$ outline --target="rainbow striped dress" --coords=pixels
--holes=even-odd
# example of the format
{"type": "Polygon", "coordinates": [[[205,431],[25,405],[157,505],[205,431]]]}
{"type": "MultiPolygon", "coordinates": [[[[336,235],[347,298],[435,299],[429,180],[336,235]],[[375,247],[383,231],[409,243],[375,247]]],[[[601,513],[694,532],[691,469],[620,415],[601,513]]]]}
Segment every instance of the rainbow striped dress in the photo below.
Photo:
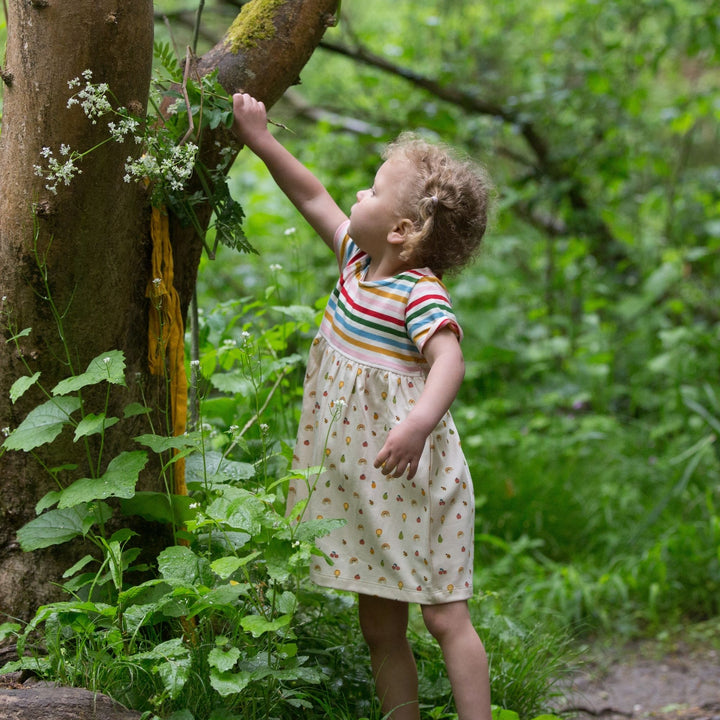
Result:
{"type": "Polygon", "coordinates": [[[289,490],[288,509],[309,496],[303,519],[342,518],[345,524],[316,541],[326,557],[313,556],[309,575],[318,585],[410,602],[428,604],[462,600],[472,595],[474,500],[472,484],[453,419],[448,412],[426,441],[419,469],[413,480],[385,476],[372,465],[390,429],[404,418],[422,393],[428,366],[421,352],[425,342],[439,329],[448,326],[462,337],[445,287],[429,269],[413,269],[389,278],[368,282],[362,280],[371,259],[347,236],[345,223],[336,232],[335,249],[341,271],[310,353],[304,386],[304,399],[294,456],[295,469],[322,468],[304,480],[294,480],[289,490]]]}

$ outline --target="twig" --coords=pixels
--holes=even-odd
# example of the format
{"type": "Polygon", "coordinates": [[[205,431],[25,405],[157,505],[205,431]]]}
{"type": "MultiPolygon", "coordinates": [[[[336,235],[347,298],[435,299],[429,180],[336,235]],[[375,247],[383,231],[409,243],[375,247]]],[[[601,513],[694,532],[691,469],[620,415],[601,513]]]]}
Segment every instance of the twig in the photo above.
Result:
{"type": "Polygon", "coordinates": [[[285,367],[271,389],[265,401],[261,407],[247,422],[240,432],[239,432],[237,437],[241,437],[256,422],[267,407],[270,401],[284,379],[293,369],[289,367],[285,367]]]}
{"type": "Polygon", "coordinates": [[[188,139],[194,132],[194,123],[191,105],[187,90],[187,84],[189,76],[192,58],[192,51],[189,46],[187,49],[185,66],[182,85],[182,94],[186,104],[188,119],[188,129],[178,145],[184,145],[188,139]]]}

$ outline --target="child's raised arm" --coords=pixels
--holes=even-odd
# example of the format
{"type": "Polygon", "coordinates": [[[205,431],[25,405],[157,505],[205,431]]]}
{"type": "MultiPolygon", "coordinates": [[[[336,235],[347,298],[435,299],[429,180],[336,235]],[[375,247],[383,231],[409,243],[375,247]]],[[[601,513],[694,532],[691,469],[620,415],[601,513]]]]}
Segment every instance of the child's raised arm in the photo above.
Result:
{"type": "Polygon", "coordinates": [[[247,94],[238,93],[233,96],[234,121],[233,131],[240,141],[250,149],[264,162],[277,184],[328,246],[332,248],[334,234],[338,227],[347,217],[328,193],[323,185],[310,171],[276,140],[267,127],[267,116],[264,104],[247,94]]]}

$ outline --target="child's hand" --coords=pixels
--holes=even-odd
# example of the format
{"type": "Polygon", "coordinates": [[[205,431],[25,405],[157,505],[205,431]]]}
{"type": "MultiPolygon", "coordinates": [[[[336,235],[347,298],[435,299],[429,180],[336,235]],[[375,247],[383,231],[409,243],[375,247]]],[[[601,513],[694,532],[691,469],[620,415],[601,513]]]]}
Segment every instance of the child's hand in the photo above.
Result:
{"type": "Polygon", "coordinates": [[[265,105],[247,93],[235,93],[233,97],[233,107],[234,119],[232,129],[234,133],[241,142],[252,149],[257,138],[267,131],[267,117],[265,105]]]}
{"type": "Polygon", "coordinates": [[[415,476],[425,444],[426,434],[421,430],[410,420],[406,419],[393,428],[389,433],[383,446],[377,456],[374,463],[374,468],[381,468],[384,475],[393,474],[394,477],[401,477],[407,469],[407,479],[411,480],[415,476]]]}

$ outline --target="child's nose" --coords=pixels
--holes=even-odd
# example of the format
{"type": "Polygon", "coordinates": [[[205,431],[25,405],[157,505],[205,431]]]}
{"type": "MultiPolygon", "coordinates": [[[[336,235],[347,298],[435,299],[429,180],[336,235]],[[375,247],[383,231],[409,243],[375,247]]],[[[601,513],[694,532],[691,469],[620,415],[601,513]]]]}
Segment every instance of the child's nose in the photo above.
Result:
{"type": "Polygon", "coordinates": [[[363,197],[367,194],[367,190],[361,190],[357,192],[356,197],[358,202],[362,200],[363,197]]]}

